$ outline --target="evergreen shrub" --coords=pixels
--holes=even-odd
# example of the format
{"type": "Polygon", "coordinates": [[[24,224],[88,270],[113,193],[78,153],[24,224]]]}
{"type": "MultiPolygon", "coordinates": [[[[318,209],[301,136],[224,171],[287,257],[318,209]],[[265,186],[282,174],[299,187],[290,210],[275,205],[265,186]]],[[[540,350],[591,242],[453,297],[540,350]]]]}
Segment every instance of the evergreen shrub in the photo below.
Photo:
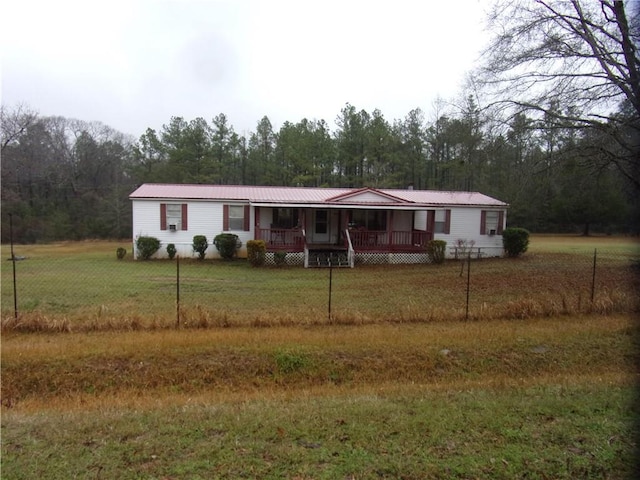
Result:
{"type": "Polygon", "coordinates": [[[193,238],[193,242],[192,247],[194,252],[198,253],[198,259],[202,261],[205,257],[208,246],[208,242],[205,235],[195,235],[193,238]]]}
{"type": "Polygon", "coordinates": [[[503,240],[503,245],[505,252],[508,257],[516,257],[527,251],[529,243],[529,238],[530,232],[523,228],[513,227],[505,228],[502,234],[503,240]]]}
{"type": "Polygon", "coordinates": [[[213,242],[221,257],[222,258],[227,260],[231,259],[235,256],[238,249],[240,248],[241,244],[237,235],[233,234],[226,233],[222,233],[215,237],[213,242]]]}
{"type": "Polygon", "coordinates": [[[148,236],[138,236],[136,240],[136,247],[138,255],[141,259],[146,260],[150,259],[159,249],[161,244],[160,240],[154,237],[148,236]]]}
{"type": "Polygon", "coordinates": [[[446,254],[446,241],[442,240],[432,240],[427,243],[427,253],[432,262],[433,263],[440,264],[444,262],[446,254]]]}
{"type": "Polygon", "coordinates": [[[274,252],[274,261],[276,265],[281,266],[285,264],[286,262],[286,258],[287,252],[281,251],[277,251],[279,252],[274,252]]]}
{"type": "Polygon", "coordinates": [[[265,261],[266,253],[266,244],[264,240],[248,240],[247,243],[247,254],[249,262],[252,266],[257,267],[264,265],[265,261]]]}
{"type": "Polygon", "coordinates": [[[177,252],[177,250],[174,244],[172,243],[171,243],[167,245],[166,250],[168,256],[170,260],[173,260],[177,252]]]}

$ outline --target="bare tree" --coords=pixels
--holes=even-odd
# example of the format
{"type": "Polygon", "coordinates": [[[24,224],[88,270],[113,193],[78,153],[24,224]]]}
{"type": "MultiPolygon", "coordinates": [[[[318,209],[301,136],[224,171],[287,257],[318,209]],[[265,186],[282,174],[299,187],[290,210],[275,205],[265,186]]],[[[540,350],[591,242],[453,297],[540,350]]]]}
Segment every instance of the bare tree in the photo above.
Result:
{"type": "Polygon", "coordinates": [[[551,124],[553,128],[571,128],[595,130],[609,139],[601,147],[603,154],[640,190],[640,171],[638,167],[640,147],[640,59],[636,46],[640,37],[638,3],[620,0],[499,0],[489,15],[489,26],[494,36],[484,53],[485,62],[479,72],[478,79],[490,97],[490,105],[512,116],[522,112],[551,124]]]}
{"type": "Polygon", "coordinates": [[[20,104],[11,109],[0,104],[0,152],[4,152],[5,148],[10,144],[18,139],[22,135],[38,120],[38,114],[25,105],[20,104]]]}

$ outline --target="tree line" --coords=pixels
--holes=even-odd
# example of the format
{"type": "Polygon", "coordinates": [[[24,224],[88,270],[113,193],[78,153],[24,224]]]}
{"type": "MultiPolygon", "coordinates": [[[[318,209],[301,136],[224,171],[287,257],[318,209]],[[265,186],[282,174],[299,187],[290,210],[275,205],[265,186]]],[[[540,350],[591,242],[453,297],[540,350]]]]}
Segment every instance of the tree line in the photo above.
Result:
{"type": "Polygon", "coordinates": [[[137,140],[102,124],[57,117],[41,117],[26,106],[1,107],[2,241],[8,241],[10,224],[18,241],[31,242],[61,239],[131,237],[131,210],[127,195],[143,182],[335,187],[366,187],[478,191],[510,203],[508,223],[538,232],[637,232],[640,215],[640,100],[638,44],[639,31],[637,11],[629,13],[621,0],[550,2],[539,0],[524,2],[498,1],[490,18],[496,33],[486,53],[484,64],[471,75],[459,102],[436,101],[428,115],[418,107],[401,119],[388,120],[380,110],[369,112],[347,103],[336,116],[334,129],[324,120],[285,121],[277,130],[265,115],[248,135],[239,135],[223,112],[210,119],[173,117],[158,131],[149,128],[137,140]]]}

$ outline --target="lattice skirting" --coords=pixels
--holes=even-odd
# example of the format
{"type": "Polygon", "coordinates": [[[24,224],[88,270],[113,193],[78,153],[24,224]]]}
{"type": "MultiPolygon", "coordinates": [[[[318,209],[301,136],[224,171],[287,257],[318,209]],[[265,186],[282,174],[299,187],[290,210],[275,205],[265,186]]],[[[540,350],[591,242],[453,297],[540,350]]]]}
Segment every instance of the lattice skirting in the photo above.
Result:
{"type": "Polygon", "coordinates": [[[265,256],[265,265],[273,266],[278,265],[304,265],[304,252],[288,252],[284,257],[283,261],[279,259],[276,261],[277,254],[273,252],[267,252],[265,256]]]}
{"type": "Polygon", "coordinates": [[[368,264],[406,264],[429,263],[431,262],[427,254],[425,253],[355,253],[355,265],[359,264],[363,265],[368,264]]]}
{"type": "MultiPolygon", "coordinates": [[[[367,253],[361,252],[355,254],[355,265],[397,264],[423,264],[431,263],[431,260],[426,253],[367,253]]],[[[273,252],[267,252],[265,258],[265,265],[273,266],[278,265],[304,265],[304,252],[290,252],[286,253],[284,260],[276,259],[277,254],[273,252]]],[[[496,248],[496,251],[486,252],[499,257],[499,252],[496,248]]],[[[477,259],[474,255],[473,260],[477,259]]]]}

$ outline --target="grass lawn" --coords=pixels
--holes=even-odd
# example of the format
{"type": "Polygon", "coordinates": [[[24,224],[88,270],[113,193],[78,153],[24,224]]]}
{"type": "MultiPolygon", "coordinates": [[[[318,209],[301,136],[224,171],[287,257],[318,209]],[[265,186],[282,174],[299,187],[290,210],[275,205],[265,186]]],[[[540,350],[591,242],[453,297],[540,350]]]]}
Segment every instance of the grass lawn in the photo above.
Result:
{"type": "Polygon", "coordinates": [[[631,253],[638,255],[640,252],[640,240],[638,237],[620,236],[596,235],[587,236],[575,235],[565,235],[537,234],[531,236],[530,241],[529,252],[534,253],[548,252],[557,253],[583,253],[592,255],[595,250],[603,250],[608,252],[631,253]]]}
{"type": "MultiPolygon", "coordinates": [[[[2,478],[13,479],[209,479],[213,478],[332,479],[510,479],[639,478],[636,461],[640,404],[636,396],[639,338],[631,286],[609,287],[624,278],[633,280],[621,259],[635,254],[637,243],[625,241],[597,251],[615,251],[607,269],[597,272],[607,291],[599,300],[630,300],[620,308],[579,308],[569,289],[583,287],[568,259],[549,269],[549,258],[575,258],[574,243],[561,239],[534,237],[529,254],[515,262],[484,260],[472,264],[472,272],[484,271],[485,277],[475,277],[475,293],[487,306],[475,303],[473,321],[460,321],[458,296],[465,293],[457,263],[436,266],[368,267],[334,271],[337,286],[361,285],[355,293],[336,293],[336,320],[326,321],[324,303],[309,304],[304,317],[285,300],[305,291],[325,292],[327,271],[292,268],[252,269],[242,262],[187,265],[186,299],[212,296],[218,302],[225,292],[245,288],[248,295],[225,305],[226,325],[206,303],[188,308],[195,328],[171,328],[171,299],[147,303],[147,294],[172,289],[173,266],[167,262],[115,261],[115,243],[76,244],[20,247],[28,259],[18,265],[43,290],[30,314],[41,322],[67,322],[67,328],[31,329],[5,328],[2,337],[2,478]],[[406,304],[410,286],[435,305],[424,313],[425,303],[406,304]],[[88,280],[87,272],[97,269],[117,279],[88,280]],[[44,274],[39,263],[54,266],[59,276],[44,274]],[[73,293],[58,293],[51,282],[75,289],[73,293]],[[257,314],[250,298],[258,296],[263,313],[257,314]],[[405,303],[384,304],[396,295],[405,303]],[[526,299],[519,299],[523,285],[528,287],[526,299]]],[[[2,270],[3,318],[10,295],[6,293],[8,261],[2,270]]],[[[592,263],[593,243],[581,245],[579,255],[592,263]]]]}
{"type": "MultiPolygon", "coordinates": [[[[280,268],[253,268],[244,260],[230,262],[182,260],[179,271],[175,262],[116,260],[115,250],[122,242],[72,242],[54,245],[19,246],[14,249],[27,260],[16,262],[18,308],[22,330],[88,330],[158,328],[174,327],[178,322],[187,327],[313,324],[324,323],[357,324],[381,322],[420,322],[438,320],[505,318],[525,318],[533,316],[597,312],[603,313],[628,312],[636,306],[637,279],[632,266],[640,257],[636,239],[611,237],[533,237],[530,252],[517,259],[485,259],[471,263],[470,287],[468,292],[466,269],[459,261],[448,261],[442,265],[369,265],[348,269],[335,269],[330,280],[328,269],[306,269],[295,266],[280,268]],[[593,275],[593,248],[598,248],[597,275],[593,275]],[[180,309],[175,306],[179,293],[180,309]]],[[[14,304],[12,269],[8,261],[2,270],[2,307],[3,327],[10,325],[14,304]]],[[[10,257],[3,245],[2,257],[10,257]]]]}

